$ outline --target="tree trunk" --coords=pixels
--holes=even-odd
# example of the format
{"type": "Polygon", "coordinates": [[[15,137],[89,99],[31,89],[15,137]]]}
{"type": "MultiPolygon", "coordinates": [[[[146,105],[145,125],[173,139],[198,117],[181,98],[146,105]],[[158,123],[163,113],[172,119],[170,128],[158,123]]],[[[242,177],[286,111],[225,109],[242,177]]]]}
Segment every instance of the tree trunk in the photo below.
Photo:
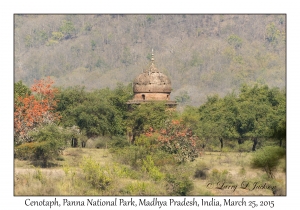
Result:
{"type": "Polygon", "coordinates": [[[221,151],[223,147],[223,139],[221,138],[219,138],[221,145],[221,151]]]}
{"type": "Polygon", "coordinates": [[[256,151],[256,147],[258,140],[257,142],[257,137],[254,137],[253,140],[253,144],[252,151],[256,151]]]}
{"type": "Polygon", "coordinates": [[[280,147],[282,147],[282,139],[281,137],[279,144],[280,147]]]}

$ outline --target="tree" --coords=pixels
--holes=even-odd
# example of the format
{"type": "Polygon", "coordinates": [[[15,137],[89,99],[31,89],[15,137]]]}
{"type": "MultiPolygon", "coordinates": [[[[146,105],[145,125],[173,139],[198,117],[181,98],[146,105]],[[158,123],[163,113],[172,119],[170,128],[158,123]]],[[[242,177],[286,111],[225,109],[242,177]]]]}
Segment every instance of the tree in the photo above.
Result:
{"type": "Polygon", "coordinates": [[[278,29],[276,27],[274,23],[269,23],[271,24],[267,25],[265,34],[266,38],[267,41],[272,44],[276,45],[278,42],[281,36],[281,31],[278,29]]]}
{"type": "Polygon", "coordinates": [[[257,168],[262,168],[267,174],[269,178],[274,178],[274,173],[273,175],[274,170],[279,164],[280,159],[284,157],[286,153],[285,149],[282,148],[277,146],[266,146],[256,151],[253,155],[251,162],[252,167],[257,168]]]}
{"type": "Polygon", "coordinates": [[[240,84],[244,81],[249,83],[264,79],[268,85],[281,87],[285,85],[285,29],[284,15],[244,15],[224,16],[221,23],[218,15],[186,15],[183,19],[182,15],[152,15],[155,24],[151,24],[152,30],[148,32],[145,25],[149,25],[146,15],[130,15],[118,18],[113,18],[108,15],[95,16],[91,15],[53,15],[15,16],[15,34],[16,66],[15,73],[16,81],[22,79],[25,84],[30,84],[33,78],[40,78],[46,74],[50,74],[58,78],[59,85],[85,85],[88,91],[93,88],[114,87],[118,81],[129,82],[139,70],[137,69],[146,65],[147,61],[146,56],[149,52],[149,48],[146,43],[141,41],[149,38],[149,44],[159,52],[167,51],[171,53],[161,53],[156,59],[160,65],[159,69],[169,75],[172,80],[174,90],[184,87],[193,98],[193,104],[202,104],[207,93],[216,92],[224,96],[229,89],[239,88],[240,84]],[[78,39],[68,39],[67,43],[63,41],[69,31],[72,38],[76,35],[78,39]],[[46,41],[55,41],[58,42],[50,47],[44,46],[46,41]],[[198,42],[201,37],[211,37],[204,42],[198,42]],[[178,34],[178,27],[187,32],[178,34]],[[25,45],[29,46],[31,50],[27,50],[25,45]],[[273,48],[273,42],[278,44],[273,48]],[[270,44],[265,38],[271,40],[270,44]],[[261,56],[255,56],[259,52],[261,56]],[[88,30],[83,29],[88,26],[88,30]],[[87,67],[90,71],[86,72],[87,67]],[[126,46],[130,48],[129,52],[126,46]],[[43,53],[39,52],[44,49],[43,53]]]}
{"type": "Polygon", "coordinates": [[[283,146],[283,142],[286,138],[286,95],[284,91],[282,90],[281,92],[278,88],[274,88],[270,90],[269,95],[269,100],[270,100],[272,104],[273,112],[271,127],[273,133],[272,137],[278,140],[279,140],[279,147],[283,146]]]}
{"type": "Polygon", "coordinates": [[[200,117],[199,109],[196,107],[190,106],[186,106],[184,109],[184,110],[180,116],[181,120],[182,118],[182,123],[184,123],[188,128],[189,126],[192,130],[196,130],[198,127],[198,125],[200,117]]]}
{"type": "Polygon", "coordinates": [[[17,158],[22,159],[28,159],[34,161],[41,161],[43,167],[48,166],[48,162],[53,159],[59,156],[61,150],[68,144],[68,140],[74,135],[71,129],[64,129],[54,124],[49,124],[47,125],[38,127],[38,128],[29,132],[28,135],[32,141],[28,143],[24,143],[16,147],[15,148],[15,154],[17,158]]]}
{"type": "Polygon", "coordinates": [[[237,133],[236,128],[236,119],[238,111],[236,100],[236,96],[233,94],[228,94],[225,98],[221,99],[216,95],[209,97],[207,102],[199,108],[200,117],[198,125],[196,132],[198,136],[204,139],[205,143],[210,140],[216,140],[220,141],[220,148],[223,149],[223,144],[225,139],[235,139],[239,137],[238,131],[237,133]]]}
{"type": "Polygon", "coordinates": [[[128,115],[127,125],[131,132],[132,132],[133,138],[132,140],[134,141],[136,137],[145,132],[150,128],[156,130],[157,130],[163,127],[166,120],[169,116],[166,110],[166,107],[164,103],[165,102],[157,103],[152,102],[150,103],[141,104],[133,108],[133,109],[128,115]]]}
{"type": "Polygon", "coordinates": [[[89,92],[85,90],[85,88],[77,86],[64,89],[61,89],[60,94],[56,97],[59,101],[57,108],[57,111],[61,112],[62,117],[61,124],[68,127],[76,125],[90,137],[92,136],[105,135],[123,135],[126,131],[126,124],[127,106],[126,101],[132,96],[132,89],[129,85],[127,86],[120,84],[113,90],[106,88],[89,92]]]}
{"type": "Polygon", "coordinates": [[[190,102],[191,101],[190,97],[187,92],[188,91],[181,91],[178,96],[175,97],[176,102],[182,105],[184,105],[190,102]]]}
{"type": "Polygon", "coordinates": [[[72,22],[67,20],[63,20],[63,22],[60,28],[60,32],[61,32],[65,35],[65,39],[67,39],[71,38],[73,33],[75,32],[75,28],[73,23],[72,22]]]}
{"type": "Polygon", "coordinates": [[[255,151],[259,138],[275,138],[280,140],[280,146],[285,138],[285,127],[286,117],[285,94],[277,88],[270,89],[267,85],[259,85],[257,84],[253,86],[243,85],[238,96],[232,93],[227,95],[223,98],[216,96],[208,97],[208,101],[206,103],[199,107],[199,120],[196,131],[197,135],[203,139],[209,140],[212,139],[220,139],[221,147],[225,140],[237,139],[239,144],[242,144],[244,139],[252,139],[253,143],[252,150],[255,151]]]}
{"type": "Polygon", "coordinates": [[[19,97],[25,97],[29,95],[31,95],[31,91],[30,90],[27,86],[23,84],[21,80],[19,82],[15,83],[14,84],[14,98],[15,102],[19,97]]]}
{"type": "Polygon", "coordinates": [[[230,45],[234,46],[235,49],[241,48],[243,41],[240,37],[234,34],[233,34],[229,36],[227,40],[230,45]]]}
{"type": "Polygon", "coordinates": [[[31,91],[30,90],[27,86],[22,83],[22,81],[18,81],[20,82],[14,83],[14,102],[15,106],[14,107],[14,111],[16,111],[16,107],[21,106],[20,101],[21,101],[20,99],[25,97],[29,97],[27,96],[31,95],[31,91]]]}
{"type": "Polygon", "coordinates": [[[126,128],[122,126],[122,117],[120,113],[109,101],[109,96],[105,96],[106,93],[110,95],[110,90],[105,90],[95,91],[87,94],[87,99],[81,104],[74,108],[74,112],[77,126],[78,125],[81,130],[85,130],[88,136],[107,135],[117,135],[124,134],[126,128]]]}
{"type": "Polygon", "coordinates": [[[158,140],[161,146],[162,150],[174,155],[176,160],[181,163],[190,160],[188,161],[193,161],[198,155],[196,147],[197,136],[193,134],[192,130],[187,127],[179,120],[173,120],[171,121],[166,121],[164,128],[162,128],[159,132],[158,140]]]}
{"type": "Polygon", "coordinates": [[[278,89],[271,89],[266,85],[259,86],[257,84],[252,87],[245,85],[242,86],[240,95],[238,99],[239,109],[239,114],[237,118],[237,130],[241,137],[249,137],[253,139],[254,143],[253,147],[253,151],[256,149],[255,146],[257,143],[257,138],[269,138],[276,135],[277,132],[280,135],[276,137],[282,138],[282,133],[285,133],[285,128],[282,123],[284,122],[286,113],[284,96],[279,93],[278,89]],[[276,127],[281,125],[280,132],[276,127]]]}
{"type": "Polygon", "coordinates": [[[65,88],[60,88],[59,92],[56,96],[56,100],[58,101],[56,109],[56,111],[60,113],[61,115],[61,125],[65,126],[66,127],[70,127],[74,125],[77,125],[77,119],[76,108],[82,104],[83,102],[87,100],[87,92],[84,87],[76,86],[72,87],[65,88]]]}
{"type": "Polygon", "coordinates": [[[109,100],[113,105],[122,115],[124,120],[125,120],[128,110],[128,106],[126,103],[128,100],[132,98],[133,94],[132,84],[128,84],[126,87],[124,84],[120,83],[118,83],[116,88],[115,89],[111,91],[111,95],[109,96],[109,100]]]}
{"type": "Polygon", "coordinates": [[[55,110],[57,103],[55,96],[57,93],[57,89],[52,87],[54,82],[49,78],[36,81],[31,88],[32,94],[24,97],[18,97],[15,103],[14,122],[14,127],[15,143],[30,142],[31,138],[28,136],[28,132],[42,125],[48,124],[54,122],[60,118],[59,114],[55,112],[55,110]]]}

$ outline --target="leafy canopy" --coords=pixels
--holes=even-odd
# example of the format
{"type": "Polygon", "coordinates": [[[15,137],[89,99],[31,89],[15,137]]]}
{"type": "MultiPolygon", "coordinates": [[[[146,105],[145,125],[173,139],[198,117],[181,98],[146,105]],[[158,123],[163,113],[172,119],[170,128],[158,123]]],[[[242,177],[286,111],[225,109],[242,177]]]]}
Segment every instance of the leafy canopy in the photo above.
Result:
{"type": "Polygon", "coordinates": [[[31,141],[31,139],[28,135],[28,132],[40,126],[44,125],[49,124],[58,120],[60,116],[55,110],[58,101],[54,98],[58,91],[56,88],[52,87],[54,81],[48,77],[47,79],[37,80],[32,86],[30,90],[32,94],[28,95],[29,92],[20,82],[17,86],[17,94],[20,94],[19,90],[22,90],[21,93],[25,91],[25,95],[18,97],[15,101],[14,123],[15,139],[15,143],[20,143],[26,141],[31,141]]]}

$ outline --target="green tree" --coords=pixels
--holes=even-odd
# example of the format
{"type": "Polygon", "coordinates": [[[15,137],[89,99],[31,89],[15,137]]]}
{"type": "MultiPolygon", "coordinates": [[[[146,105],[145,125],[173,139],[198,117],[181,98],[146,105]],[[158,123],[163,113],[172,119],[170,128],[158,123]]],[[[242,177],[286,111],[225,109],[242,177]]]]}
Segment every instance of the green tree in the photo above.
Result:
{"type": "Polygon", "coordinates": [[[229,44],[236,48],[236,49],[241,48],[243,41],[240,37],[235,34],[233,34],[229,36],[227,40],[229,44]]]}
{"type": "Polygon", "coordinates": [[[51,36],[52,40],[55,40],[60,41],[64,36],[65,35],[61,32],[52,32],[52,38],[51,36]]]}
{"type": "Polygon", "coordinates": [[[257,168],[262,168],[267,174],[269,178],[274,178],[274,171],[275,169],[279,164],[280,159],[284,157],[286,153],[285,149],[282,148],[277,146],[266,146],[256,151],[253,155],[251,162],[252,167],[257,168]]]}
{"type": "Polygon", "coordinates": [[[30,95],[31,95],[31,91],[30,88],[29,88],[24,84],[23,84],[21,80],[19,82],[15,83],[14,84],[14,100],[16,103],[16,99],[19,97],[24,97],[30,95]]]}
{"type": "MultiPolygon", "coordinates": [[[[256,84],[252,88],[251,86],[243,85],[238,99],[239,109],[240,109],[239,114],[237,118],[237,126],[238,132],[241,137],[251,137],[254,141],[253,150],[254,152],[257,138],[269,138],[275,135],[276,131],[277,131],[276,126],[281,124],[285,117],[285,101],[283,100],[284,96],[279,96],[279,91],[275,89],[271,89],[266,85],[262,85],[260,86],[256,84]]],[[[280,131],[280,133],[284,133],[284,131],[280,131]]]]}
{"type": "Polygon", "coordinates": [[[271,124],[272,133],[273,133],[272,137],[278,140],[279,140],[279,147],[283,146],[283,143],[286,139],[286,94],[284,90],[279,90],[278,88],[274,88],[269,91],[269,95],[268,96],[273,108],[273,114],[271,124]]]}
{"type": "Polygon", "coordinates": [[[71,126],[76,125],[89,136],[107,135],[111,136],[116,135],[122,135],[126,132],[125,117],[125,107],[127,108],[125,101],[128,100],[129,95],[128,88],[120,84],[119,83],[118,88],[112,91],[107,88],[90,92],[86,92],[83,88],[78,87],[68,88],[62,91],[58,98],[59,101],[57,110],[62,113],[62,124],[65,126],[71,126]]]}
{"type": "Polygon", "coordinates": [[[163,127],[166,120],[169,116],[166,111],[166,107],[164,103],[155,103],[151,102],[153,103],[147,103],[136,106],[128,115],[128,126],[131,130],[133,135],[133,141],[134,141],[136,137],[145,132],[150,128],[154,129],[155,130],[159,129],[163,127]]]}
{"type": "Polygon", "coordinates": [[[123,49],[122,60],[121,58],[122,62],[123,63],[127,66],[129,66],[131,63],[131,55],[130,48],[128,47],[124,47],[123,49]]]}
{"type": "Polygon", "coordinates": [[[109,100],[117,110],[121,113],[125,120],[128,110],[128,106],[126,103],[128,100],[132,98],[133,94],[132,86],[133,85],[129,84],[127,86],[121,83],[118,83],[116,88],[115,89],[111,91],[111,96],[110,94],[109,100]]]}
{"type": "Polygon", "coordinates": [[[183,123],[187,126],[191,128],[192,130],[196,130],[198,127],[198,125],[200,117],[199,109],[196,107],[190,106],[186,106],[184,109],[184,110],[180,116],[181,120],[182,118],[182,123],[183,123]]]}
{"type": "Polygon", "coordinates": [[[234,94],[228,95],[222,99],[217,95],[209,97],[207,102],[199,108],[200,117],[199,121],[198,128],[196,132],[200,138],[204,139],[204,145],[206,142],[219,140],[220,142],[221,150],[223,147],[223,140],[228,139],[235,139],[239,137],[236,128],[236,118],[238,113],[238,109],[236,101],[236,96],[234,94]]]}
{"type": "Polygon", "coordinates": [[[178,96],[175,97],[176,102],[180,104],[180,105],[184,105],[190,102],[191,100],[190,96],[188,95],[187,91],[181,91],[178,96]]]}
{"type": "Polygon", "coordinates": [[[199,108],[199,121],[197,124],[196,134],[206,141],[219,139],[221,143],[221,149],[224,140],[232,140],[237,139],[240,144],[246,139],[253,139],[253,145],[252,150],[255,150],[259,138],[267,139],[272,137],[280,140],[280,146],[285,138],[286,111],[285,104],[285,94],[277,88],[270,89],[267,85],[259,85],[257,84],[253,86],[243,85],[238,96],[234,94],[227,94],[224,98],[220,98],[217,96],[208,97],[208,101],[199,108]]]}
{"type": "Polygon", "coordinates": [[[39,42],[37,43],[43,44],[48,40],[48,36],[47,32],[43,30],[39,30],[37,33],[37,35],[36,40],[39,42]]]}
{"type": "Polygon", "coordinates": [[[56,111],[60,112],[62,117],[61,120],[61,124],[66,127],[70,127],[74,125],[77,125],[76,112],[76,108],[86,100],[87,100],[87,93],[84,87],[76,86],[72,87],[64,88],[60,88],[59,93],[56,97],[57,101],[58,101],[56,111]]]}
{"type": "Polygon", "coordinates": [[[267,25],[266,30],[266,39],[268,42],[273,44],[277,44],[281,36],[281,33],[279,29],[277,29],[274,23],[269,23],[271,24],[267,25]]]}
{"type": "Polygon", "coordinates": [[[93,52],[96,48],[96,43],[93,39],[91,42],[91,48],[93,52]]]}
{"type": "Polygon", "coordinates": [[[54,124],[50,124],[45,126],[40,127],[37,129],[30,132],[29,135],[33,141],[29,143],[24,143],[19,146],[15,147],[15,153],[17,158],[24,159],[28,159],[33,161],[37,160],[42,162],[42,166],[44,167],[48,166],[48,162],[59,156],[61,150],[66,146],[68,141],[72,136],[73,134],[71,130],[64,129],[54,124]]]}
{"type": "MultiPolygon", "coordinates": [[[[87,100],[75,108],[74,112],[75,110],[77,125],[81,128],[79,129],[85,130],[88,136],[103,135],[119,135],[124,133],[125,129],[122,125],[122,118],[121,114],[117,110],[105,97],[103,91],[95,91],[88,94],[87,100]]],[[[107,91],[108,95],[110,93],[108,89],[107,91]]]]}
{"type": "Polygon", "coordinates": [[[67,20],[63,20],[62,24],[60,28],[60,32],[61,32],[65,35],[65,39],[68,39],[72,37],[75,32],[75,28],[73,23],[72,22],[67,20]]]}
{"type": "Polygon", "coordinates": [[[31,35],[28,34],[25,38],[24,40],[26,48],[27,47],[28,48],[32,47],[33,43],[33,39],[31,35]]]}

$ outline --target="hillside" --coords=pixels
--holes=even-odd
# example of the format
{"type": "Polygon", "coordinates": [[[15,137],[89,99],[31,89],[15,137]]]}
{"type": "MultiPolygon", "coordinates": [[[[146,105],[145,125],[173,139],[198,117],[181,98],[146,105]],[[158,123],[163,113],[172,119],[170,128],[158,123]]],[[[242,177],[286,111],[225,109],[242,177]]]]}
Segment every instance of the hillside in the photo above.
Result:
{"type": "Polygon", "coordinates": [[[20,15],[14,16],[15,28],[14,32],[15,62],[15,82],[21,80],[28,86],[33,84],[34,80],[49,76],[53,78],[57,86],[72,86],[79,85],[84,86],[89,90],[107,87],[114,88],[119,81],[127,85],[148,65],[152,47],[154,50],[156,66],[172,80],[172,98],[187,93],[191,99],[190,104],[197,106],[205,102],[207,95],[217,93],[222,96],[239,88],[242,83],[264,83],[272,87],[284,88],[286,83],[286,16],[277,14],[267,15],[210,15],[181,14],[171,15],[162,14],[140,15],[97,14],[81,15],[20,15]]]}

